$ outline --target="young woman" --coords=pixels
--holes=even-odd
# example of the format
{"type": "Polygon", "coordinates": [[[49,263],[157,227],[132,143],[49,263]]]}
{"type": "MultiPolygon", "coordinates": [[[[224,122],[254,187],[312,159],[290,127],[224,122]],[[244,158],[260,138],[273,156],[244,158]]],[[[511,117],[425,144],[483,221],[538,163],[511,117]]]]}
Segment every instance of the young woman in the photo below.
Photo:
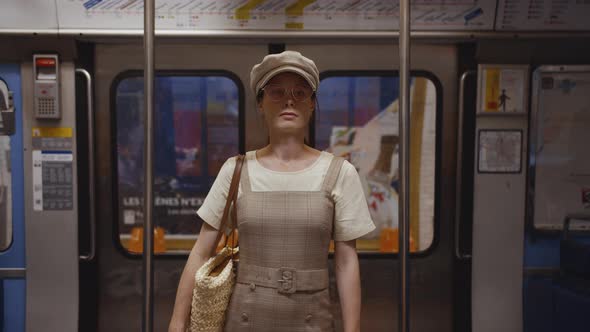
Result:
{"type": "MultiPolygon", "coordinates": [[[[329,292],[328,257],[330,238],[335,241],[335,273],[341,306],[345,332],[360,332],[361,293],[358,262],[355,239],[372,231],[375,227],[370,217],[358,174],[351,164],[328,153],[316,150],[306,145],[304,140],[316,103],[316,93],[319,83],[319,73],[313,61],[294,51],[286,51],[279,54],[267,55],[251,72],[251,86],[257,97],[257,107],[269,130],[270,143],[262,149],[247,152],[241,175],[237,204],[240,256],[237,280],[226,316],[225,331],[333,331],[329,292]]],[[[213,254],[235,163],[235,156],[224,164],[203,205],[197,213],[204,221],[198,240],[191,252],[179,284],[170,331],[185,331],[189,317],[195,272],[213,254]]]]}

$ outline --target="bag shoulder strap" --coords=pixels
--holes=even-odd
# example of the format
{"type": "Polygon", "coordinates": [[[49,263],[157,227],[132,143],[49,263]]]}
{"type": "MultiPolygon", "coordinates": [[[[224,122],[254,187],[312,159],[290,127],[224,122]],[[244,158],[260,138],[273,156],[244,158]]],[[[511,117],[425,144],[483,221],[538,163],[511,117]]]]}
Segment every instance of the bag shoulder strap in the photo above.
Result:
{"type": "MultiPolygon", "coordinates": [[[[234,203],[234,207],[232,215],[234,217],[234,221],[232,224],[232,233],[235,228],[235,218],[237,215],[235,211],[235,203],[237,199],[238,190],[242,167],[244,160],[244,156],[239,154],[236,158],[235,166],[230,186],[227,197],[225,206],[217,239],[215,243],[219,243],[222,235],[225,230],[227,223],[232,202],[234,203]]],[[[226,239],[226,245],[227,243],[227,237],[226,239]]]]}

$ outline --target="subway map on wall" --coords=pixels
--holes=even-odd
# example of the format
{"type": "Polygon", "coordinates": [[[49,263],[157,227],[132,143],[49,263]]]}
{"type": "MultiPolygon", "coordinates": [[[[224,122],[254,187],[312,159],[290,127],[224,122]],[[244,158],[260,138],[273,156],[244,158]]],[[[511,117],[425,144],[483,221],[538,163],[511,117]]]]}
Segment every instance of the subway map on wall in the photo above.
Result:
{"type": "MultiPolygon", "coordinates": [[[[245,29],[283,30],[399,30],[399,1],[377,0],[297,0],[156,0],[156,28],[162,30],[222,30],[245,29]]],[[[57,0],[60,29],[143,29],[143,0],[57,0]]],[[[489,0],[416,0],[412,2],[412,25],[414,29],[425,30],[489,30],[493,28],[496,2],[489,0]]]]}

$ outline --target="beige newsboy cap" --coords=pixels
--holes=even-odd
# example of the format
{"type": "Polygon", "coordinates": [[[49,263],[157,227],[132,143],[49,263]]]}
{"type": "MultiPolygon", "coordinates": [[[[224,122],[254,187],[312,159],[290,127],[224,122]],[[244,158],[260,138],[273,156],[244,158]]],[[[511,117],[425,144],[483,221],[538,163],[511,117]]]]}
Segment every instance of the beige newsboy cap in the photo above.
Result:
{"type": "Polygon", "coordinates": [[[310,85],[314,92],[316,91],[319,84],[319,72],[314,62],[311,60],[305,57],[300,53],[295,51],[285,51],[278,54],[271,54],[264,57],[263,61],[252,68],[250,76],[250,86],[256,95],[268,82],[271,78],[280,73],[287,72],[293,72],[303,77],[310,85]]]}

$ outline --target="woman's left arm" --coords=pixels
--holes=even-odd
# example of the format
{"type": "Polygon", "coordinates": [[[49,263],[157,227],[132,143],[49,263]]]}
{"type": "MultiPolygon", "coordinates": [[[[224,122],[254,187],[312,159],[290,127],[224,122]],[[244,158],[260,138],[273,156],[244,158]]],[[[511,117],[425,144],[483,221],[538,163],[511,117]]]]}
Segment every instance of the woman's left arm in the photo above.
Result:
{"type": "Polygon", "coordinates": [[[356,249],[356,239],[349,241],[335,241],[335,271],[342,312],[344,327],[344,332],[360,332],[361,297],[360,274],[359,264],[356,249]]]}

